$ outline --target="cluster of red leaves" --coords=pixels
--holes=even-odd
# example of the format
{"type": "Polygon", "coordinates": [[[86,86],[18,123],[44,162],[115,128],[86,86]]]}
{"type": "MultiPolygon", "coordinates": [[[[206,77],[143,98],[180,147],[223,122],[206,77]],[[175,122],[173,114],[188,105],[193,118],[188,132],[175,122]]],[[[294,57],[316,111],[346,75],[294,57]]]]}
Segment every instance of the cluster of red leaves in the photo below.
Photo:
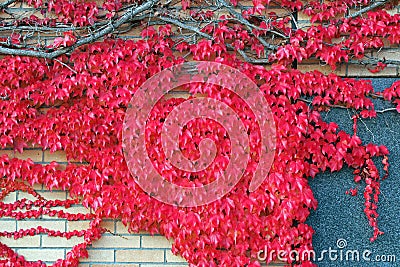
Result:
{"type": "Polygon", "coordinates": [[[67,24],[71,23],[76,26],[81,26],[92,25],[96,21],[96,17],[99,11],[98,10],[96,2],[77,1],[61,0],[50,0],[45,3],[41,0],[27,0],[26,3],[36,8],[42,8],[42,12],[54,12],[57,16],[57,21],[67,24]]]}
{"type": "MultiPolygon", "coordinates": [[[[107,40],[77,49],[68,59],[69,67],[59,61],[67,62],[66,56],[54,61],[23,57],[6,57],[0,61],[0,115],[0,147],[11,147],[20,152],[30,144],[54,151],[64,150],[69,160],[88,163],[84,165],[71,163],[63,170],[56,162],[46,165],[35,164],[29,160],[9,159],[5,154],[0,158],[1,198],[15,190],[30,190],[25,185],[43,184],[46,188],[68,190],[74,201],[53,202],[40,199],[34,202],[23,200],[10,204],[1,203],[0,217],[8,216],[16,219],[35,218],[44,214],[72,220],[92,219],[90,229],[77,233],[60,233],[40,228],[12,233],[0,232],[1,236],[18,238],[28,235],[45,234],[63,237],[84,236],[86,241],[75,246],[65,259],[57,261],[53,266],[76,266],[80,258],[87,257],[86,247],[101,236],[102,230],[99,224],[103,218],[118,218],[133,231],[143,230],[164,235],[175,240],[173,252],[178,253],[195,266],[260,266],[256,256],[260,249],[291,251],[295,249],[299,252],[312,249],[312,228],[304,223],[310,211],[318,206],[308,183],[308,178],[328,170],[332,172],[341,170],[345,164],[353,168],[355,183],[365,181],[365,213],[373,230],[372,241],[382,234],[378,227],[376,210],[379,198],[381,177],[374,163],[374,158],[381,157],[386,172],[388,171],[387,148],[373,144],[364,145],[356,133],[350,134],[340,130],[335,123],[325,123],[318,112],[332,105],[342,105],[355,110],[363,117],[376,117],[373,104],[367,96],[373,89],[370,82],[351,79],[344,79],[332,74],[326,76],[317,71],[305,73],[289,68],[292,61],[315,57],[320,58],[332,66],[353,56],[360,57],[368,47],[381,47],[386,36],[393,43],[399,43],[398,17],[379,10],[366,18],[347,19],[342,23],[313,26],[305,31],[287,29],[287,19],[276,19],[272,26],[260,24],[259,35],[267,34],[268,27],[278,28],[282,33],[291,34],[290,44],[281,47],[270,57],[275,63],[271,70],[244,62],[227,49],[226,43],[232,43],[237,50],[249,47],[261,56],[264,49],[255,36],[250,36],[243,25],[232,26],[225,21],[202,30],[213,36],[213,40],[202,40],[195,44],[187,44],[171,37],[171,26],[162,27],[158,31],[150,27],[143,31],[142,41],[107,40]],[[237,68],[259,85],[272,110],[277,128],[277,143],[275,160],[266,181],[254,192],[248,192],[249,182],[258,160],[259,132],[252,113],[243,101],[229,90],[201,85],[189,87],[191,94],[200,93],[224,102],[239,114],[249,133],[251,156],[244,176],[231,192],[219,200],[207,205],[193,208],[181,208],[161,203],[141,190],[130,175],[123,156],[121,141],[123,118],[128,103],[141,84],[154,74],[184,60],[175,54],[175,49],[190,51],[195,60],[212,60],[237,68]],[[83,205],[93,210],[93,215],[77,215],[50,211],[53,206],[68,206],[79,198],[83,205]],[[334,45],[327,45],[343,33],[348,34],[348,38],[334,45]],[[302,101],[301,97],[313,98],[312,106],[302,101]]],[[[198,185],[210,182],[226,165],[229,160],[230,143],[225,130],[214,122],[207,120],[193,120],[181,134],[180,145],[184,155],[195,160],[199,155],[198,144],[204,137],[215,140],[218,149],[214,163],[206,170],[199,173],[190,174],[169,167],[161,148],[160,130],[166,117],[183,99],[165,98],[156,105],[148,121],[146,138],[148,153],[155,166],[166,178],[179,184],[198,185]]],[[[27,262],[8,247],[0,245],[0,256],[7,258],[7,264],[18,266],[43,266],[41,262],[27,262]]],[[[72,7],[59,7],[59,0],[49,7],[66,20],[78,17],[71,10],[90,3],[67,1],[72,7]]],[[[385,98],[399,104],[398,83],[384,92],[385,98]]],[[[87,12],[86,21],[73,21],[76,25],[88,23],[97,11],[89,5],[82,12],[87,12]]],[[[262,10],[267,1],[254,1],[254,8],[243,15],[249,16],[262,10]]],[[[304,6],[299,1],[283,1],[282,6],[295,10],[304,6]]],[[[314,266],[311,262],[301,261],[292,262],[289,258],[289,263],[300,266],[314,266]]],[[[213,14],[205,12],[195,16],[199,19],[213,14]]],[[[109,11],[119,8],[108,6],[109,11]]]]}
{"type": "MultiPolygon", "coordinates": [[[[390,15],[385,10],[374,12],[368,12],[368,18],[358,17],[353,19],[349,18],[340,20],[330,20],[327,24],[317,24],[312,26],[305,31],[300,29],[294,33],[289,44],[278,49],[277,53],[271,56],[271,60],[275,60],[283,64],[286,64],[295,60],[300,62],[311,57],[317,58],[330,65],[334,70],[337,63],[347,62],[351,59],[361,59],[369,49],[379,49],[385,46],[384,40],[388,40],[392,44],[400,44],[400,38],[399,32],[400,24],[400,14],[390,15]],[[343,34],[347,34],[346,38],[342,38],[343,34]]],[[[385,66],[381,64],[379,66],[381,71],[385,66]]]]}
{"type": "Polygon", "coordinates": [[[322,21],[326,21],[339,15],[346,14],[348,8],[354,6],[367,5],[370,1],[362,0],[344,0],[340,1],[332,1],[321,3],[317,1],[309,1],[304,9],[304,13],[311,17],[311,22],[322,21]]]}
{"type": "Polygon", "coordinates": [[[396,105],[396,108],[399,113],[400,113],[400,82],[398,81],[397,81],[393,83],[391,87],[387,88],[383,93],[383,98],[384,96],[385,100],[391,101],[392,103],[396,105]]]}
{"type": "MultiPolygon", "coordinates": [[[[39,0],[25,0],[26,3],[36,8],[40,8],[42,13],[52,13],[58,16],[56,20],[48,18],[44,19],[39,19],[35,16],[31,16],[31,18],[23,20],[17,20],[23,22],[27,22],[31,24],[37,24],[46,25],[51,21],[51,26],[55,26],[55,22],[60,22],[66,24],[72,24],[75,26],[86,26],[93,25],[102,15],[98,7],[98,2],[94,1],[81,1],[59,0],[51,0],[47,1],[39,0]]],[[[141,1],[127,0],[116,1],[112,0],[104,0],[101,7],[107,12],[106,17],[109,19],[113,17],[118,10],[122,8],[124,4],[137,2],[141,1]]]]}

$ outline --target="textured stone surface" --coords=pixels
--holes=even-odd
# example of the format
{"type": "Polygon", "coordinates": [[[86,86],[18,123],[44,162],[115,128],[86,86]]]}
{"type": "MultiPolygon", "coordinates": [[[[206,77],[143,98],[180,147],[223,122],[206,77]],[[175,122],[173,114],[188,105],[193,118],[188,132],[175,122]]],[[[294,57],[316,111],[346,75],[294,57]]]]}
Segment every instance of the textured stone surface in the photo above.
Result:
{"type": "MultiPolygon", "coordinates": [[[[359,186],[359,194],[354,197],[346,195],[344,191],[356,187],[351,169],[345,169],[337,173],[327,173],[319,175],[309,182],[319,203],[318,209],[311,213],[308,223],[312,225],[316,232],[313,242],[318,257],[322,251],[331,249],[338,250],[339,259],[335,261],[330,260],[326,254],[323,261],[316,261],[318,266],[327,267],[347,266],[362,267],[375,267],[400,266],[400,207],[399,203],[400,189],[400,177],[399,173],[400,167],[400,115],[395,112],[388,113],[378,114],[378,119],[364,120],[365,126],[362,122],[358,122],[358,134],[366,144],[370,142],[386,145],[390,152],[389,158],[390,164],[390,175],[381,185],[380,202],[378,208],[380,216],[378,220],[381,230],[386,233],[371,244],[369,239],[372,235],[372,230],[363,211],[364,207],[363,189],[364,185],[359,186]],[[377,255],[396,255],[397,263],[379,262],[369,262],[362,259],[363,250],[371,250],[371,260],[377,255]],[[346,261],[345,253],[349,250],[358,250],[360,254],[360,262],[346,261]],[[336,245],[337,239],[346,239],[347,247],[343,248],[343,261],[340,261],[340,251],[336,245]]],[[[352,132],[352,126],[347,110],[332,110],[329,114],[325,114],[327,120],[338,122],[340,127],[350,133],[352,132]]],[[[373,79],[373,84],[376,90],[382,90],[392,84],[397,79],[373,79]]],[[[377,101],[376,110],[385,108],[377,101]]]]}

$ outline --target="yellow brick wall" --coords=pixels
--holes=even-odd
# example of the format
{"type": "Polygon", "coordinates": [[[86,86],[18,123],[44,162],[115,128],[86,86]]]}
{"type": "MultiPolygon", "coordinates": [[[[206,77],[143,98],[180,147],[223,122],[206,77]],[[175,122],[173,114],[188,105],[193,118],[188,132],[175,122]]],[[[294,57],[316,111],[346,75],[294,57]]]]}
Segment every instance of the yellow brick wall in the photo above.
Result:
{"type": "MultiPolygon", "coordinates": [[[[128,233],[127,228],[120,221],[114,220],[106,220],[102,226],[108,230],[104,235],[89,248],[89,258],[82,260],[81,266],[86,267],[104,267],[108,266],[131,267],[188,266],[185,260],[172,254],[171,251],[171,242],[164,237],[159,235],[151,235],[145,232],[136,234],[128,233]]],[[[60,258],[64,258],[66,253],[75,245],[82,242],[83,237],[74,237],[68,240],[66,238],[54,237],[50,237],[46,235],[36,235],[15,240],[11,238],[0,237],[0,241],[14,249],[28,260],[42,260],[47,263],[51,263],[60,258]]],[[[51,217],[42,216],[40,219],[27,219],[17,221],[11,218],[4,218],[0,219],[0,231],[14,231],[22,229],[36,228],[38,225],[52,230],[66,232],[64,231],[81,230],[87,229],[89,225],[89,221],[68,221],[61,219],[55,219],[51,217]]],[[[11,157],[23,159],[31,158],[36,163],[45,164],[52,161],[56,161],[62,163],[66,163],[64,152],[58,152],[52,153],[38,149],[30,149],[26,150],[21,154],[10,149],[11,150],[0,150],[0,154],[7,154],[11,157]]],[[[67,197],[67,192],[63,191],[51,191],[44,190],[40,185],[34,188],[39,194],[49,200],[56,199],[65,200],[67,197]]],[[[4,201],[10,203],[23,198],[34,199],[31,195],[21,192],[15,192],[8,195],[4,201]]],[[[65,210],[71,213],[89,213],[87,209],[80,205],[76,205],[65,210]]]]}

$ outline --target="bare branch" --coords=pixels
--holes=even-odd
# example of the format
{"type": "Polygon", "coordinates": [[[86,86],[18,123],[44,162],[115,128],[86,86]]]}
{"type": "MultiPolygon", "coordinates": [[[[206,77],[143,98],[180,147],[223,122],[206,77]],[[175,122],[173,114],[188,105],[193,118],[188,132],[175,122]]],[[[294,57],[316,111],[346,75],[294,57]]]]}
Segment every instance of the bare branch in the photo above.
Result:
{"type": "MultiPolygon", "coordinates": [[[[252,33],[252,29],[255,29],[264,31],[267,29],[263,29],[256,26],[252,24],[247,20],[239,13],[235,11],[233,7],[229,5],[226,1],[222,0],[218,0],[219,3],[228,9],[228,10],[232,15],[236,17],[236,19],[246,26],[249,30],[251,34],[252,33]]],[[[258,36],[255,36],[264,47],[270,50],[277,50],[277,46],[267,43],[265,40],[258,36]]],[[[283,36],[280,37],[288,38],[288,37],[283,35],[283,36]]]]}
{"type": "Polygon", "coordinates": [[[183,29],[186,29],[190,31],[194,32],[199,35],[203,37],[208,39],[213,40],[213,37],[203,32],[201,32],[199,28],[188,25],[181,22],[175,19],[170,18],[162,16],[160,16],[159,19],[161,19],[161,20],[175,25],[183,29]]]}
{"type": "MultiPolygon", "coordinates": [[[[243,50],[237,49],[238,52],[243,58],[246,62],[254,64],[267,64],[271,62],[269,60],[265,58],[266,59],[258,59],[250,58],[243,50]]],[[[235,49],[230,45],[228,44],[227,46],[230,48],[235,49]]]]}
{"type": "Polygon", "coordinates": [[[369,96],[373,98],[377,98],[384,99],[384,96],[380,94],[372,93],[368,93],[367,96],[369,96]]]}
{"type": "Polygon", "coordinates": [[[345,18],[355,18],[362,15],[363,14],[376,8],[380,6],[384,5],[390,1],[388,0],[383,0],[379,1],[376,1],[372,4],[350,15],[345,18]]]}
{"type": "Polygon", "coordinates": [[[382,113],[394,111],[398,111],[397,110],[396,108],[387,108],[382,110],[378,110],[375,112],[379,113],[382,113]]]}
{"type": "Polygon", "coordinates": [[[115,29],[128,22],[132,19],[137,15],[149,9],[155,4],[159,2],[159,0],[150,0],[137,7],[132,7],[125,12],[121,17],[114,21],[110,21],[108,25],[101,30],[91,35],[81,39],[76,42],[73,46],[67,47],[51,52],[47,52],[31,50],[24,50],[4,47],[0,47],[0,53],[3,54],[38,57],[52,59],[69,52],[83,45],[91,43],[96,41],[108,34],[112,33],[115,29]]]}
{"type": "Polygon", "coordinates": [[[63,62],[55,58],[54,60],[56,61],[70,70],[74,73],[77,74],[77,72],[69,66],[63,62]]]}
{"type": "Polygon", "coordinates": [[[8,0],[0,4],[0,10],[2,10],[6,8],[10,5],[18,1],[16,0],[8,0]]]}
{"type": "MultiPolygon", "coordinates": [[[[201,31],[199,28],[188,25],[181,22],[175,19],[170,18],[166,17],[159,17],[161,20],[175,25],[183,29],[185,29],[193,32],[204,38],[211,40],[215,39],[211,36],[201,31]]],[[[254,59],[249,57],[243,50],[239,49],[235,49],[232,45],[228,44],[226,44],[227,47],[235,51],[235,50],[242,56],[245,61],[254,64],[265,64],[269,63],[269,59],[254,59]]]]}
{"type": "Polygon", "coordinates": [[[366,66],[371,65],[375,65],[378,63],[383,63],[389,65],[400,66],[400,60],[395,60],[382,58],[382,59],[377,58],[367,57],[367,59],[355,60],[349,60],[348,63],[353,64],[358,64],[366,66]]]}

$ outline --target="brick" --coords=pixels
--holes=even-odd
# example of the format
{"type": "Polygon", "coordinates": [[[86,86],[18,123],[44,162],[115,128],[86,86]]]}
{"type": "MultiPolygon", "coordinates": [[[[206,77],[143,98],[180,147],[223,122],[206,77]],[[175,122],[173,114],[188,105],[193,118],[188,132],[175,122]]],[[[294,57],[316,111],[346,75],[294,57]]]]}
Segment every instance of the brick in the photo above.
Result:
{"type": "Polygon", "coordinates": [[[387,48],[397,48],[397,49],[399,48],[399,44],[393,44],[386,38],[387,39],[382,39],[383,43],[384,43],[384,47],[387,48]]]}
{"type": "Polygon", "coordinates": [[[396,60],[400,60],[400,51],[398,48],[394,49],[392,48],[388,48],[390,49],[383,49],[378,52],[374,52],[372,53],[373,57],[376,57],[382,59],[387,58],[385,59],[396,60]]]}
{"type": "Polygon", "coordinates": [[[107,248],[139,248],[140,246],[140,236],[102,236],[101,238],[93,243],[93,247],[102,248],[100,247],[107,248]]]}
{"type": "Polygon", "coordinates": [[[19,247],[40,247],[40,236],[38,235],[36,236],[28,236],[17,239],[0,237],[0,242],[5,244],[8,246],[16,248],[19,247]]]}
{"type": "Polygon", "coordinates": [[[6,194],[5,198],[1,201],[8,204],[11,203],[15,202],[17,199],[17,194],[16,192],[12,192],[7,195],[6,194]]]}
{"type": "Polygon", "coordinates": [[[307,21],[311,20],[310,19],[310,16],[307,15],[302,12],[298,12],[297,16],[298,20],[307,21]]]}
{"type": "Polygon", "coordinates": [[[91,262],[89,263],[98,262],[114,262],[114,250],[106,250],[92,249],[88,249],[89,257],[86,259],[82,259],[82,262],[91,262]]]}
{"type": "MultiPolygon", "coordinates": [[[[92,264],[91,267],[139,267],[139,265],[137,264],[92,264]]],[[[80,265],[79,267],[81,267],[80,265]]]]}
{"type": "MultiPolygon", "coordinates": [[[[1,18],[9,19],[13,17],[9,14],[4,13],[6,12],[0,12],[0,18],[3,19],[1,18]]],[[[2,34],[4,37],[7,33],[8,32],[3,32],[2,34]]]]}
{"type": "Polygon", "coordinates": [[[42,150],[24,150],[23,153],[15,152],[14,157],[16,158],[25,160],[29,158],[33,161],[36,162],[42,162],[42,154],[43,154],[42,150]]]}
{"type": "Polygon", "coordinates": [[[173,243],[173,242],[167,239],[163,236],[142,236],[142,247],[147,248],[166,248],[170,249],[173,243]]]}
{"type": "Polygon", "coordinates": [[[17,200],[20,200],[25,198],[29,200],[37,200],[37,198],[33,196],[32,195],[25,192],[19,191],[18,194],[17,200]]]}
{"type": "Polygon", "coordinates": [[[69,208],[65,210],[69,213],[76,214],[80,213],[85,214],[90,213],[90,210],[86,208],[81,205],[76,205],[78,206],[72,206],[69,208]]]}
{"type": "Polygon", "coordinates": [[[42,151],[42,147],[41,147],[37,144],[30,142],[32,141],[27,141],[26,143],[28,148],[32,149],[36,148],[38,150],[42,151]]]}
{"type": "Polygon", "coordinates": [[[67,162],[60,162],[58,166],[57,165],[56,170],[64,171],[66,168],[68,164],[67,162]]]}
{"type": "Polygon", "coordinates": [[[118,221],[116,224],[116,232],[119,234],[124,234],[129,233],[128,228],[128,226],[125,226],[122,222],[118,221]]]}
{"type": "MultiPolygon", "coordinates": [[[[128,37],[132,36],[139,37],[141,36],[141,31],[140,27],[134,27],[133,29],[128,32],[122,33],[117,35],[120,36],[130,36],[128,37]]],[[[133,38],[128,38],[131,39],[133,38]]]]}
{"type": "Polygon", "coordinates": [[[119,262],[164,262],[164,250],[146,250],[142,249],[144,250],[117,250],[116,253],[116,261],[119,262]]]}
{"type": "Polygon", "coordinates": [[[372,77],[370,76],[380,77],[391,76],[389,77],[396,76],[397,74],[397,68],[391,67],[386,67],[383,71],[376,73],[371,73],[365,66],[357,65],[349,65],[348,67],[347,76],[365,77],[372,77]]]}
{"type": "Polygon", "coordinates": [[[16,221],[12,220],[10,221],[0,220],[0,231],[3,231],[12,232],[17,230],[16,225],[16,221]]]}
{"type": "Polygon", "coordinates": [[[48,261],[52,262],[57,260],[58,259],[63,259],[64,257],[64,249],[19,249],[18,252],[20,254],[26,258],[26,260],[31,261],[36,261],[40,260],[44,261],[48,261]]]}
{"type": "Polygon", "coordinates": [[[172,264],[174,265],[168,264],[141,264],[141,267],[159,267],[163,266],[174,267],[182,267],[189,266],[189,264],[187,263],[179,263],[177,264],[172,264]]]}
{"type": "Polygon", "coordinates": [[[169,249],[167,252],[166,250],[166,261],[169,262],[186,262],[186,260],[180,256],[177,256],[173,254],[169,249]]]}
{"type": "Polygon", "coordinates": [[[37,226],[41,226],[44,228],[45,228],[56,231],[60,231],[64,232],[65,230],[65,225],[66,221],[64,220],[44,221],[39,219],[37,220],[32,220],[18,221],[18,230],[23,229],[37,228],[37,226]]]}
{"type": "MultiPolygon", "coordinates": [[[[76,161],[71,162],[75,165],[80,166],[87,166],[88,164],[88,163],[76,161]]],[[[84,161],[84,160],[85,159],[81,160],[84,161]]]]}
{"type": "MultiPolygon", "coordinates": [[[[268,15],[267,13],[271,12],[275,12],[277,16],[286,16],[290,13],[286,10],[278,7],[277,6],[273,7],[270,6],[270,7],[264,10],[264,14],[268,15]]],[[[250,6],[253,6],[253,4],[250,4],[250,6]]],[[[249,2],[251,2],[250,0],[249,2]]]]}
{"type": "Polygon", "coordinates": [[[66,200],[66,192],[58,192],[50,191],[46,191],[44,192],[40,192],[40,195],[46,199],[47,200],[66,200]]]}
{"type": "Polygon", "coordinates": [[[312,25],[310,22],[311,21],[305,20],[298,20],[297,25],[299,28],[305,31],[312,25]]]}
{"type": "Polygon", "coordinates": [[[117,222],[113,221],[104,221],[101,223],[101,227],[105,228],[111,232],[111,233],[115,233],[114,229],[115,227],[115,223],[117,222]]]}
{"type": "Polygon", "coordinates": [[[43,185],[41,184],[34,184],[33,187],[34,190],[42,190],[43,189],[43,185]]]}
{"type": "Polygon", "coordinates": [[[346,67],[345,65],[341,65],[337,66],[336,70],[333,71],[329,65],[324,65],[324,66],[317,64],[300,64],[297,69],[303,72],[308,72],[316,70],[319,71],[324,74],[334,73],[340,76],[342,76],[346,75],[346,67]]]}
{"type": "Polygon", "coordinates": [[[42,247],[45,248],[69,248],[73,247],[73,246],[83,242],[85,238],[81,237],[77,237],[75,236],[69,239],[64,238],[60,237],[55,237],[42,235],[42,247]]]}
{"type": "MultiPolygon", "coordinates": [[[[309,16],[305,14],[302,12],[298,12],[298,20],[307,21],[309,21],[310,20],[312,16],[309,16]]],[[[345,14],[343,13],[336,13],[334,17],[332,18],[336,19],[340,19],[343,18],[345,14]]],[[[318,25],[318,23],[315,23],[315,25],[318,25]]]]}
{"type": "Polygon", "coordinates": [[[67,227],[67,231],[72,231],[76,230],[80,231],[81,230],[85,230],[89,228],[89,225],[90,221],[69,221],[66,223],[67,227]]]}
{"type": "Polygon", "coordinates": [[[0,150],[0,156],[5,155],[3,154],[7,154],[10,159],[14,157],[14,151],[12,150],[0,150]]]}
{"type": "Polygon", "coordinates": [[[44,161],[47,162],[55,161],[58,162],[67,162],[67,158],[65,153],[64,151],[60,151],[50,152],[49,150],[45,150],[44,153],[44,161]]]}

